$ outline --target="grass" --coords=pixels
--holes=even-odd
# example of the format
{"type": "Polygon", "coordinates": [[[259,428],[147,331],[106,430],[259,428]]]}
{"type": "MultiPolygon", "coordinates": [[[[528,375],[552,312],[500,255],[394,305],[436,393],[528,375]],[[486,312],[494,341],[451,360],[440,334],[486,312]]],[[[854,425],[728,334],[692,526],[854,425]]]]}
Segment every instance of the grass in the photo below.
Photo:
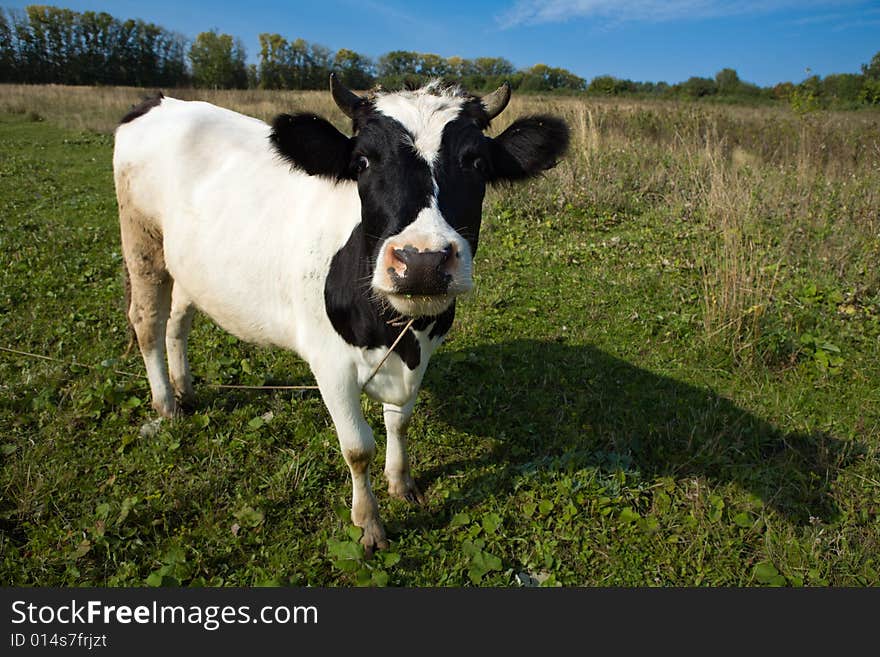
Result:
{"type": "MultiPolygon", "coordinates": [[[[117,223],[111,173],[112,121],[142,94],[139,90],[9,87],[0,102],[0,254],[0,345],[59,359],[59,363],[0,351],[0,581],[14,585],[320,585],[871,586],[880,584],[880,276],[878,272],[880,160],[876,113],[793,115],[778,109],[519,99],[494,129],[535,108],[561,114],[574,126],[573,153],[550,175],[524,186],[494,190],[487,200],[476,270],[478,290],[462,306],[449,340],[432,361],[411,427],[413,468],[429,500],[421,509],[387,498],[377,464],[373,476],[392,547],[366,562],[347,518],[351,487],[328,414],[315,393],[258,393],[212,389],[210,383],[311,383],[308,367],[293,355],[242,344],[199,317],[191,340],[198,412],[173,423],[154,424],[145,381],[140,361],[127,347],[117,223]]],[[[206,97],[262,116],[303,106],[329,114],[325,95],[215,92],[206,97]]],[[[366,417],[381,437],[381,407],[365,400],[366,417]]]]}

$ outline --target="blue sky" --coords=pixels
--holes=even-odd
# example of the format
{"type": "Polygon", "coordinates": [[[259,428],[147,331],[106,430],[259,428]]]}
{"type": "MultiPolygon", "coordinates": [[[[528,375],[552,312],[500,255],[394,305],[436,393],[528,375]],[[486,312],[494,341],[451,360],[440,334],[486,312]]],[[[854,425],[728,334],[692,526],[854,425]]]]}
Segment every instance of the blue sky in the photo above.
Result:
{"type": "MultiPolygon", "coordinates": [[[[856,72],[880,49],[880,0],[765,0],[449,0],[444,2],[419,0],[325,0],[305,2],[272,0],[226,3],[215,0],[114,0],[73,0],[51,3],[76,10],[103,10],[119,18],[141,18],[191,37],[211,28],[241,37],[251,61],[256,61],[260,32],[277,32],[289,39],[300,37],[335,49],[346,47],[375,58],[395,48],[466,57],[502,56],[521,69],[539,63],[563,67],[589,80],[602,73],[642,81],[680,82],[693,75],[711,76],[724,67],[736,68],[742,79],[764,85],[804,79],[809,74],[856,72]]],[[[33,3],[0,0],[5,8],[22,7],[33,3]]]]}

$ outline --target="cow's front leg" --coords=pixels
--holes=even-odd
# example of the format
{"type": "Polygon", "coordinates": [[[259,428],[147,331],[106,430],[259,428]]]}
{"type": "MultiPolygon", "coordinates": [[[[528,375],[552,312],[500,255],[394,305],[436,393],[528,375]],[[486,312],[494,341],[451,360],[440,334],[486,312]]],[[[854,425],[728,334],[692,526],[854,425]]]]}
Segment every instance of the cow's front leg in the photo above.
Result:
{"type": "Polygon", "coordinates": [[[394,497],[406,500],[412,503],[424,504],[424,497],[416,485],[411,475],[407,450],[407,431],[414,404],[414,400],[403,406],[398,406],[391,404],[383,404],[383,412],[387,435],[385,470],[389,494],[394,497]]]}
{"type": "Polygon", "coordinates": [[[368,557],[376,549],[388,548],[388,542],[378,511],[377,501],[371,489],[369,468],[376,451],[376,445],[371,428],[364,418],[360,403],[360,390],[354,375],[350,379],[341,379],[335,371],[327,377],[315,372],[322,396],[334,422],[342,453],[350,469],[352,480],[352,505],[351,516],[352,522],[363,530],[361,541],[368,557]]]}

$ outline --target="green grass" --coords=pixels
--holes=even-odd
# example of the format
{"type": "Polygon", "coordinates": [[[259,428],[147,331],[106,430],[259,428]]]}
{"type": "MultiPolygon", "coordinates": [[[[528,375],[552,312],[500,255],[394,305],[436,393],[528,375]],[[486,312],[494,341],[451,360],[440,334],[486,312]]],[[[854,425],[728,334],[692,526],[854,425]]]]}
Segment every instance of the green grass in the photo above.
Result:
{"type": "MultiPolygon", "coordinates": [[[[0,351],[0,581],[9,585],[281,585],[514,586],[518,583],[609,586],[778,585],[863,586],[880,584],[880,299],[869,245],[844,266],[817,257],[808,238],[787,252],[771,303],[747,334],[760,343],[736,349],[706,327],[706,276],[719,271],[713,223],[702,215],[618,179],[616,190],[556,195],[557,178],[494,194],[487,205],[476,267],[478,291],[461,305],[457,324],[430,366],[410,432],[413,469],[429,501],[423,508],[388,499],[381,476],[383,438],[380,405],[363,401],[381,448],[372,475],[392,547],[366,562],[348,517],[350,483],[329,416],[316,393],[257,393],[211,389],[209,383],[311,383],[308,367],[293,355],[242,344],[199,317],[190,343],[199,406],[195,415],[154,426],[145,379],[117,373],[144,371],[137,353],[123,356],[128,338],[122,303],[121,264],[111,167],[112,136],[66,130],[28,115],[1,115],[0,120],[0,345],[61,360],[63,364],[0,351]]],[[[632,153],[608,152],[618,170],[639,169],[632,153]]],[[[770,223],[754,240],[783,242],[783,226],[770,223]]],[[[817,190],[815,207],[835,206],[833,184],[817,190]]],[[[835,239],[829,218],[810,228],[835,239]]]]}

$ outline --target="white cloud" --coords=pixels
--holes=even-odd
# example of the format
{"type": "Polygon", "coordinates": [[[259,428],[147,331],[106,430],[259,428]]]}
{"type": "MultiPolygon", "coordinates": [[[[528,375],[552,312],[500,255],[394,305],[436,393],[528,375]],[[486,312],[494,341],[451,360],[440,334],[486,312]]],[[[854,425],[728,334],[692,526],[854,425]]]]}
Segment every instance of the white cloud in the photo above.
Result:
{"type": "Polygon", "coordinates": [[[805,10],[863,4],[860,0],[744,0],[519,0],[496,20],[503,29],[524,25],[561,22],[579,18],[592,18],[605,23],[634,22],[662,22],[680,20],[715,18],[729,16],[770,13],[782,10],[805,10]]]}

